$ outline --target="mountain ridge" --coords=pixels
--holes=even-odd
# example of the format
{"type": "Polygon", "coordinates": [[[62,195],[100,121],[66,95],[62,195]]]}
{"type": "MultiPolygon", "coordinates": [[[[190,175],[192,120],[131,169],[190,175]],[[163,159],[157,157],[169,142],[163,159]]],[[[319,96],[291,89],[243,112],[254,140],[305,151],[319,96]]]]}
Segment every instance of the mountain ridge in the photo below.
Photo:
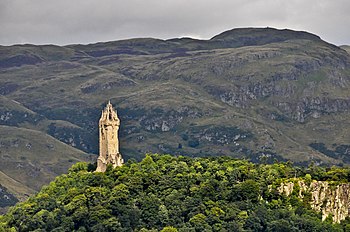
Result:
{"type": "MultiPolygon", "coordinates": [[[[0,124],[11,127],[9,137],[17,136],[16,130],[21,128],[39,131],[43,137],[49,136],[55,138],[55,144],[68,144],[61,152],[70,146],[80,150],[82,156],[89,160],[98,152],[98,133],[97,126],[100,111],[109,99],[116,106],[121,122],[120,134],[121,152],[126,160],[133,158],[139,160],[148,152],[167,153],[192,156],[229,156],[267,162],[291,160],[300,165],[307,165],[312,162],[318,165],[350,165],[350,113],[350,55],[343,49],[323,41],[318,36],[304,32],[261,28],[257,29],[247,28],[224,32],[208,40],[195,40],[188,38],[164,40],[150,39],[135,39],[85,45],[56,46],[52,45],[39,46],[33,45],[0,46],[0,124]]],[[[43,154],[25,153],[29,160],[41,155],[50,156],[47,144],[40,144],[43,154]]],[[[59,152],[51,157],[56,163],[59,152]]],[[[30,177],[24,181],[31,182],[30,177]]],[[[12,162],[28,162],[16,160],[12,162]]],[[[37,164],[32,162],[36,169],[37,164]]]]}

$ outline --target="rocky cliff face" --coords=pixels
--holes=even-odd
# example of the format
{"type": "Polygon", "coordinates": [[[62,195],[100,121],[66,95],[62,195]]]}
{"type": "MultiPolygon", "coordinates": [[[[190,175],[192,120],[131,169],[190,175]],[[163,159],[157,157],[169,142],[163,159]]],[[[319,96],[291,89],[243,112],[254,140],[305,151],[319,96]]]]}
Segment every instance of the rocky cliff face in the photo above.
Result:
{"type": "Polygon", "coordinates": [[[324,181],[314,181],[309,184],[304,181],[300,181],[292,182],[282,183],[278,190],[280,194],[284,194],[289,197],[292,194],[298,194],[298,197],[302,199],[308,196],[310,197],[310,201],[309,201],[311,208],[319,212],[322,212],[322,220],[325,220],[328,216],[332,217],[333,221],[338,223],[342,220],[349,216],[350,206],[350,184],[342,184],[334,185],[330,182],[324,181]]]}

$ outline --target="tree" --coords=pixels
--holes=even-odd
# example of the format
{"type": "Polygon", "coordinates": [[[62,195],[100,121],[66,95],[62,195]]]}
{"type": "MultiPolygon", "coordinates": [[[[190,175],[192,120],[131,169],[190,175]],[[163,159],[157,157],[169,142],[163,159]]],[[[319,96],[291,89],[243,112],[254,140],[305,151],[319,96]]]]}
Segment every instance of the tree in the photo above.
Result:
{"type": "Polygon", "coordinates": [[[177,232],[179,231],[175,228],[171,226],[167,226],[165,227],[160,231],[163,232],[177,232]]]}

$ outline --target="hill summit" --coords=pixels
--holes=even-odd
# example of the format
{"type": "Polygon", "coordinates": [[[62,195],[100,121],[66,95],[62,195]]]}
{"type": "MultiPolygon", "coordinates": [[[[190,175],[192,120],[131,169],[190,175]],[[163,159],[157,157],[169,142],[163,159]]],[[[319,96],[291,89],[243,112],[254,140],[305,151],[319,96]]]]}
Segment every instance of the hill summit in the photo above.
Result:
{"type": "Polygon", "coordinates": [[[233,29],[222,33],[217,35],[210,39],[210,41],[231,41],[237,43],[237,45],[231,45],[232,47],[251,46],[263,45],[266,44],[283,42],[289,40],[304,40],[302,39],[308,40],[321,41],[321,38],[318,36],[307,32],[301,31],[295,31],[287,29],[280,30],[272,28],[236,28],[238,29],[233,29]]]}

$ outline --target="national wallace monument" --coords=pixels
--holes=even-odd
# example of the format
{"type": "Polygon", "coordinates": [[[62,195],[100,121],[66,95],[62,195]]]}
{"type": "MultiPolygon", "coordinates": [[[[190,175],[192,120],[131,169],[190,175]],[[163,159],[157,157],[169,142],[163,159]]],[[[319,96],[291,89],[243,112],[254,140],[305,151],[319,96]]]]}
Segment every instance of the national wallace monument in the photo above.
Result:
{"type": "Polygon", "coordinates": [[[99,121],[99,156],[97,160],[97,167],[96,172],[105,172],[108,164],[112,164],[113,167],[121,166],[124,162],[120,153],[119,150],[118,129],[119,131],[120,122],[117,113],[109,101],[104,109],[102,113],[101,117],[99,121]]]}

